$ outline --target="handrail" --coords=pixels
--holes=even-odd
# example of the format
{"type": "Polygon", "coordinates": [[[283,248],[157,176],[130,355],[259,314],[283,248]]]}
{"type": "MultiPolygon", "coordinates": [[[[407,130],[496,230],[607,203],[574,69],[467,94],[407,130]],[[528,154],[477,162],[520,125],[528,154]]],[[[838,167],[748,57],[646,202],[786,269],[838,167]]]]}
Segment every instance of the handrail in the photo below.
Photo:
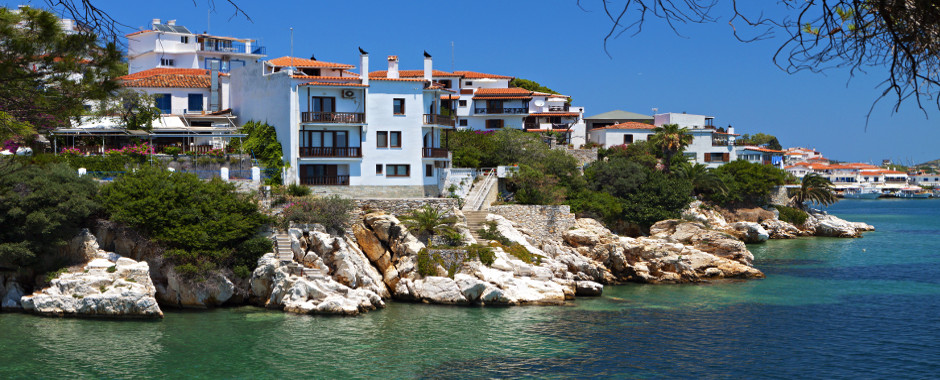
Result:
{"type": "Polygon", "coordinates": [[[479,191],[475,193],[471,190],[471,194],[469,194],[468,199],[463,209],[465,211],[477,211],[481,210],[486,197],[496,182],[496,169],[491,169],[484,174],[484,178],[479,188],[479,191]]]}

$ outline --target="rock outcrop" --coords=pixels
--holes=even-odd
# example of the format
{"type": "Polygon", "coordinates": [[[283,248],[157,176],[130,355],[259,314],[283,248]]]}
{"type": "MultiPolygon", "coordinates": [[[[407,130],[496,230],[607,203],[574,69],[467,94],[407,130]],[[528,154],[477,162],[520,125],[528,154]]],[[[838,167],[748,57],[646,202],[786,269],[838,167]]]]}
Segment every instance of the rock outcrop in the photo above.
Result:
{"type": "Polygon", "coordinates": [[[52,280],[50,286],[38,292],[24,296],[20,300],[24,310],[39,314],[57,316],[103,317],[129,317],[162,318],[163,314],[158,305],[155,296],[156,290],[149,275],[150,268],[146,262],[138,262],[128,258],[99,250],[93,259],[84,266],[81,272],[73,273],[64,273],[52,280]]]}
{"type": "Polygon", "coordinates": [[[268,253],[259,260],[259,265],[254,271],[250,280],[252,298],[257,304],[270,308],[280,308],[288,312],[304,314],[321,314],[354,315],[386,306],[381,297],[371,290],[363,288],[353,289],[322,273],[302,274],[303,270],[293,261],[280,261],[274,253],[268,253]]]}
{"type": "Polygon", "coordinates": [[[734,278],[764,278],[763,273],[749,265],[753,258],[742,242],[729,235],[705,229],[703,224],[697,222],[667,221],[658,223],[652,227],[653,237],[628,238],[615,235],[598,222],[590,219],[578,219],[574,229],[564,233],[565,240],[584,256],[602,263],[609,269],[619,283],[625,281],[652,283],[671,283],[698,282],[711,279],[734,278]]]}
{"type": "Polygon", "coordinates": [[[22,287],[13,277],[6,280],[5,284],[0,285],[0,310],[11,311],[21,310],[20,298],[25,294],[22,287]]]}
{"type": "Polygon", "coordinates": [[[861,237],[863,232],[870,231],[874,231],[874,227],[865,223],[857,222],[849,222],[824,212],[816,210],[810,210],[809,216],[803,225],[804,229],[812,232],[816,236],[833,237],[852,238],[861,237]]]}
{"type": "Polygon", "coordinates": [[[789,239],[802,236],[837,237],[848,238],[861,237],[862,232],[874,231],[874,227],[865,223],[849,222],[824,212],[810,209],[807,220],[799,226],[779,220],[777,210],[770,211],[762,209],[741,209],[734,212],[726,211],[722,213],[705,206],[701,201],[694,201],[683,213],[683,220],[696,221],[710,229],[725,232],[734,236],[747,243],[758,243],[771,239],[789,239]]]}

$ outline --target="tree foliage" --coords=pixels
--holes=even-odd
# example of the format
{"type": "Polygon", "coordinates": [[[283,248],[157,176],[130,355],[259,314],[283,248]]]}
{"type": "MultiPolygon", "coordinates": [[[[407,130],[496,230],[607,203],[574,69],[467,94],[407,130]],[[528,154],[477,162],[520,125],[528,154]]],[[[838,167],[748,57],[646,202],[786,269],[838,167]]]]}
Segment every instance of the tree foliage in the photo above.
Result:
{"type": "Polygon", "coordinates": [[[152,121],[160,117],[162,111],[157,107],[153,96],[143,92],[128,88],[123,88],[116,91],[107,99],[100,101],[96,114],[100,117],[115,117],[120,121],[120,125],[125,129],[150,131],[152,128],[152,121]]]}
{"type": "Polygon", "coordinates": [[[803,177],[800,188],[797,189],[795,194],[791,198],[791,202],[799,208],[805,210],[807,203],[813,203],[825,206],[832,204],[838,201],[832,183],[826,178],[816,173],[809,173],[803,177]]]}
{"type": "Polygon", "coordinates": [[[719,193],[727,193],[727,187],[719,176],[711,168],[707,168],[706,165],[698,163],[687,163],[680,164],[674,172],[677,178],[685,180],[691,185],[694,195],[712,194],[719,193]]]}
{"type": "Polygon", "coordinates": [[[102,187],[100,195],[101,203],[110,214],[113,221],[124,223],[150,237],[171,250],[167,255],[178,265],[185,265],[203,270],[218,266],[230,267],[236,263],[233,256],[239,245],[256,234],[261,226],[270,221],[258,211],[257,205],[249,196],[237,193],[234,186],[217,179],[203,181],[193,174],[169,172],[161,169],[145,167],[119,177],[113,182],[102,187]]]}
{"type": "MultiPolygon", "coordinates": [[[[519,78],[514,78],[509,83],[511,87],[523,88],[527,90],[535,92],[539,92],[551,94],[561,94],[553,90],[552,89],[542,85],[539,83],[531,80],[519,78]]],[[[567,103],[571,103],[572,99],[568,96],[567,103]]]]}
{"type": "Polygon", "coordinates": [[[251,154],[255,158],[266,168],[270,170],[271,176],[268,181],[269,183],[278,184],[282,183],[281,168],[285,167],[283,157],[282,144],[278,141],[276,131],[274,127],[265,123],[254,121],[250,121],[241,126],[241,132],[248,135],[243,139],[233,139],[229,145],[236,151],[241,150],[251,154]]]}
{"type": "Polygon", "coordinates": [[[745,144],[750,145],[761,146],[765,146],[770,149],[779,150],[783,149],[781,145],[776,137],[772,135],[761,133],[756,134],[752,135],[745,134],[737,139],[745,144]]]}
{"type": "Polygon", "coordinates": [[[4,163],[0,176],[0,240],[0,266],[17,266],[40,273],[69,264],[66,257],[60,254],[59,249],[77,234],[87,220],[101,210],[95,199],[99,187],[92,179],[79,177],[75,170],[63,164],[54,164],[46,166],[30,165],[24,167],[17,164],[4,163]]]}
{"type": "Polygon", "coordinates": [[[398,216],[402,223],[411,231],[417,235],[426,239],[436,234],[452,233],[456,231],[453,224],[456,223],[456,218],[447,216],[445,211],[434,207],[429,204],[420,208],[412,210],[409,214],[398,216]]]}
{"type": "Polygon", "coordinates": [[[0,63],[0,125],[0,141],[14,140],[28,140],[36,133],[68,125],[69,118],[84,113],[84,102],[106,99],[117,87],[116,77],[121,74],[121,54],[114,43],[100,45],[96,35],[88,33],[66,34],[61,30],[59,19],[51,12],[25,7],[17,11],[6,8],[0,8],[0,63]]]}
{"type": "Polygon", "coordinates": [[[715,174],[719,176],[727,188],[727,192],[710,194],[708,198],[716,203],[730,207],[737,206],[761,206],[769,203],[771,193],[775,187],[785,183],[787,173],[780,169],[767,165],[740,160],[736,160],[725,164],[715,169],[715,174]]]}
{"type": "Polygon", "coordinates": [[[681,153],[687,146],[691,144],[693,140],[693,136],[689,133],[687,128],[682,128],[677,124],[666,124],[653,129],[654,134],[649,137],[649,142],[654,146],[661,150],[664,160],[666,172],[669,172],[673,158],[676,154],[681,153]]]}

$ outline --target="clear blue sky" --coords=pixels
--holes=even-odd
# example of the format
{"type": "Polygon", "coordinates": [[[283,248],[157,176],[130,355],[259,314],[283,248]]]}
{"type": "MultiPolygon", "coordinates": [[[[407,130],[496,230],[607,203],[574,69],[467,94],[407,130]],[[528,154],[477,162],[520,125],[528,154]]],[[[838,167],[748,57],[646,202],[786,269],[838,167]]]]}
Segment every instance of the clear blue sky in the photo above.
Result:
{"type": "MultiPolygon", "coordinates": [[[[610,26],[597,1],[584,0],[585,13],[571,1],[427,1],[265,1],[236,0],[252,20],[233,15],[234,9],[223,0],[215,0],[216,8],[211,17],[211,33],[256,39],[266,47],[269,58],[288,55],[290,47],[290,26],[294,28],[294,55],[308,58],[313,52],[318,59],[358,65],[358,45],[370,52],[372,70],[385,70],[385,55],[399,55],[402,69],[421,69],[422,50],[432,53],[437,70],[470,70],[532,79],[571,97],[591,115],[617,109],[649,114],[657,107],[660,112],[683,112],[714,115],[718,126],[734,125],[738,133],[769,133],[777,136],[783,145],[815,148],[834,159],[880,163],[885,157],[900,163],[915,163],[940,158],[940,111],[929,109],[929,119],[911,102],[892,115],[889,100],[876,107],[866,130],[865,117],[880,91],[876,87],[884,77],[882,69],[873,69],[850,80],[846,70],[833,70],[824,75],[808,73],[790,75],[777,68],[770,59],[780,43],[779,39],[745,44],[735,40],[726,18],[714,24],[682,26],[683,38],[653,19],[637,37],[625,35],[609,44],[612,60],[603,52],[602,41],[610,26]],[[451,41],[454,45],[454,67],[451,60],[451,41]]],[[[135,29],[146,27],[152,18],[173,19],[196,33],[207,30],[208,1],[168,0],[157,2],[102,0],[93,2],[135,29]]],[[[8,7],[30,1],[4,2],[8,7]]]]}

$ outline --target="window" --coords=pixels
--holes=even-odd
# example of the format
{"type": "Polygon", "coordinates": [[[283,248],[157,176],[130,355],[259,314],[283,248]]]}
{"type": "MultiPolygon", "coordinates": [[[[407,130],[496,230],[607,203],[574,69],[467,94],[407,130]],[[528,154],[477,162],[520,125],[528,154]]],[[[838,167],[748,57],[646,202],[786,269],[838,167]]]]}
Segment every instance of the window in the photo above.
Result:
{"type": "Polygon", "coordinates": [[[348,131],[310,131],[304,130],[300,132],[300,147],[348,147],[348,131]]]}
{"type": "Polygon", "coordinates": [[[203,94],[188,94],[188,105],[187,112],[199,112],[203,111],[203,94]]]}
{"type": "Polygon", "coordinates": [[[468,125],[468,121],[465,119],[460,119],[459,122],[459,126],[466,126],[468,125]]]}
{"type": "Polygon", "coordinates": [[[181,39],[181,43],[186,44],[190,43],[189,42],[189,36],[181,36],[180,39],[181,39]]]}
{"type": "Polygon", "coordinates": [[[388,132],[386,131],[377,131],[376,134],[377,138],[376,142],[377,144],[377,148],[384,148],[388,147],[388,132]]]}
{"type": "Polygon", "coordinates": [[[467,105],[467,100],[459,100],[458,103],[459,106],[462,107],[466,107],[467,105]]]}
{"type": "Polygon", "coordinates": [[[163,66],[174,66],[174,60],[172,59],[165,58],[161,58],[160,65],[163,66]]]}
{"type": "Polygon", "coordinates": [[[503,120],[501,119],[490,119],[486,120],[486,128],[489,129],[498,129],[503,128],[503,120]]]}
{"type": "Polygon", "coordinates": [[[170,94],[154,94],[155,101],[156,103],[156,107],[160,109],[163,114],[171,114],[171,99],[172,99],[170,94]]]}
{"type": "Polygon", "coordinates": [[[313,112],[335,112],[335,97],[315,97],[311,97],[310,104],[308,105],[308,109],[313,112]]]}
{"type": "Polygon", "coordinates": [[[466,86],[470,86],[474,83],[471,81],[465,81],[465,84],[466,86]]]}
{"type": "Polygon", "coordinates": [[[433,177],[433,165],[430,164],[426,164],[425,167],[425,176],[428,177],[433,177]]]}
{"type": "Polygon", "coordinates": [[[393,113],[397,115],[404,115],[405,113],[405,99],[403,98],[394,98],[393,101],[393,113]]]}
{"type": "Polygon", "coordinates": [[[394,131],[389,133],[389,143],[390,147],[396,148],[400,148],[402,146],[401,137],[401,132],[394,131]]]}
{"type": "Polygon", "coordinates": [[[634,136],[631,134],[627,134],[623,135],[623,144],[626,145],[632,144],[634,141],[634,136]]]}
{"type": "Polygon", "coordinates": [[[442,84],[444,86],[442,87],[448,88],[452,87],[452,81],[450,80],[439,80],[438,82],[442,84]]]}
{"type": "Polygon", "coordinates": [[[383,165],[381,164],[376,164],[376,174],[379,175],[383,174],[383,165]]]}
{"type": "Polygon", "coordinates": [[[387,176],[392,177],[406,177],[410,176],[410,165],[386,165],[387,172],[387,176]]]}

